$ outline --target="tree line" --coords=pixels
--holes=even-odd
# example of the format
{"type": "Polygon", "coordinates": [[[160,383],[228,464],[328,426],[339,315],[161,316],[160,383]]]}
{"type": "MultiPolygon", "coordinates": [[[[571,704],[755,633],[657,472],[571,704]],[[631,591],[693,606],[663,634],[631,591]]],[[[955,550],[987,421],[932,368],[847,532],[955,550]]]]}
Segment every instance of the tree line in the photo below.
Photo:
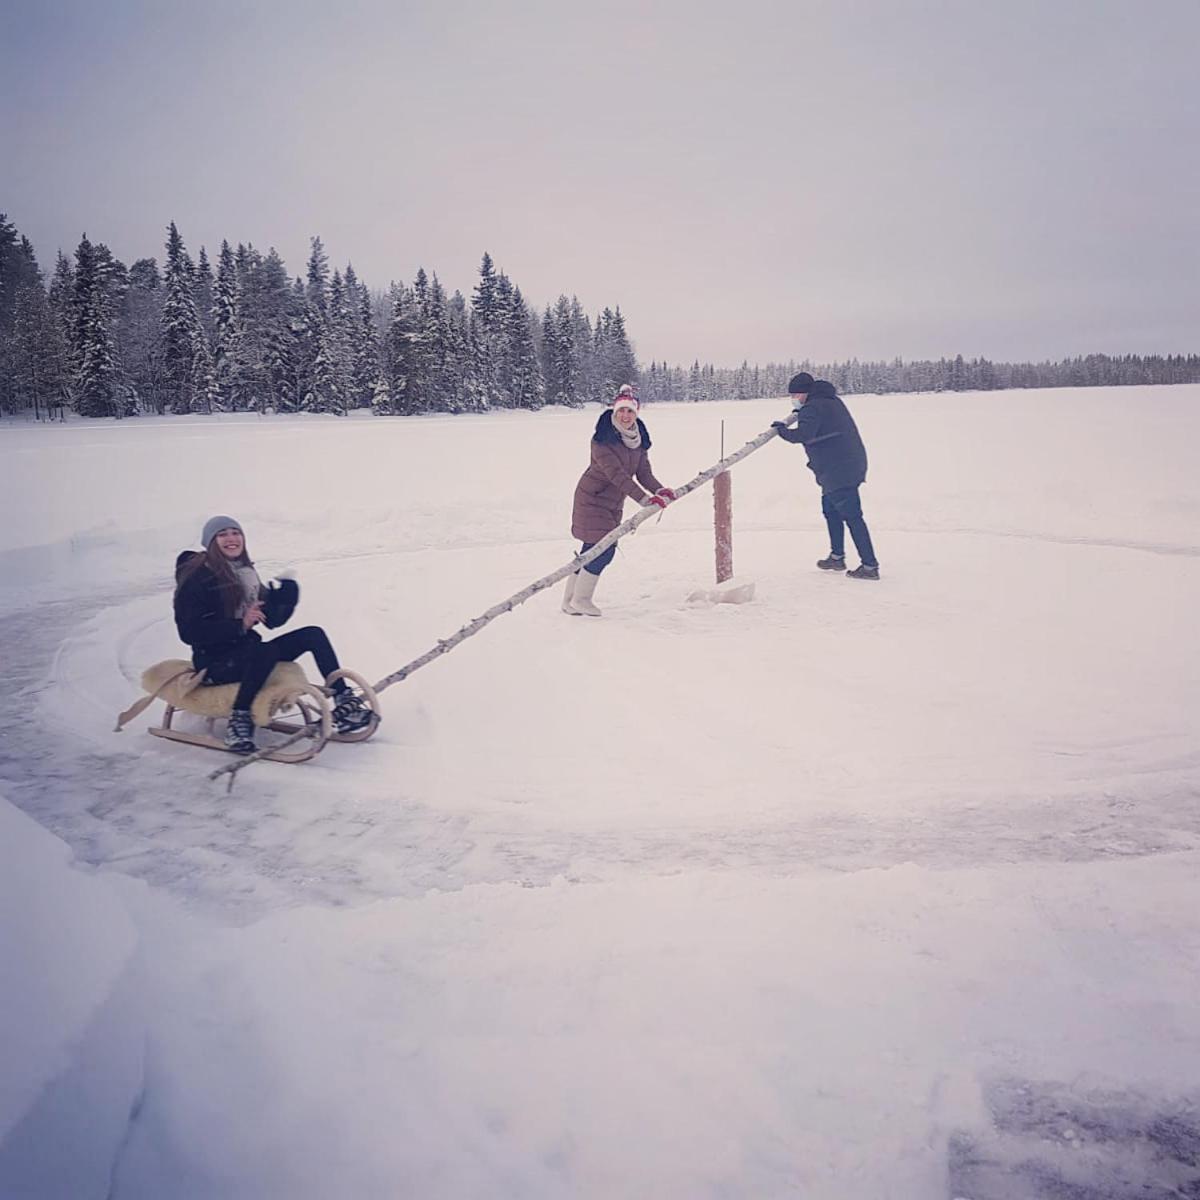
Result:
{"type": "Polygon", "coordinates": [[[105,245],[83,236],[71,259],[61,252],[47,282],[30,242],[0,213],[0,412],[54,416],[69,411],[93,417],[252,411],[344,413],[367,408],[380,415],[475,412],[496,408],[536,409],[548,404],[576,406],[611,396],[622,383],[637,379],[637,364],[619,305],[590,318],[576,297],[561,296],[539,314],[532,311],[518,287],[484,252],[473,296],[448,295],[438,278],[420,269],[411,285],[393,282],[385,292],[373,293],[350,265],[332,270],[320,237],[312,238],[305,276],[292,278],[277,251],[223,241],[214,266],[203,246],[193,260],[175,223],[168,226],[163,267],[152,257],[124,266],[105,245]]]}
{"type": "Polygon", "coordinates": [[[815,362],[808,360],[752,366],[744,362],[738,369],[719,368],[694,362],[690,369],[656,362],[641,370],[639,393],[643,401],[688,402],[786,395],[788,381],[800,370],[831,381],[841,394],[986,391],[1012,389],[1192,383],[1200,382],[1200,355],[1092,355],[1035,363],[992,362],[984,358],[923,360],[815,362]]]}
{"type": "Polygon", "coordinates": [[[568,405],[609,399],[623,382],[638,383],[643,402],[688,402],[781,395],[798,369],[832,381],[843,394],[1200,382],[1200,356],[1096,355],[1036,363],[994,363],[984,358],[875,362],[794,362],[723,368],[695,361],[690,369],[656,362],[640,367],[619,305],[589,317],[576,297],[563,295],[536,314],[512,280],[484,252],[472,296],[446,292],[435,273],[373,293],[350,265],[332,270],[320,237],[312,238],[304,277],[291,277],[277,250],[222,242],[214,266],[203,246],[194,261],[173,221],[168,228],[162,269],[152,256],[124,266],[105,245],[83,236],[72,257],[60,253],[47,281],[28,239],[0,213],[0,415],[28,411],[41,418],[70,412],[96,417],[253,411],[346,413],[367,408],[382,416],[568,405]]]}

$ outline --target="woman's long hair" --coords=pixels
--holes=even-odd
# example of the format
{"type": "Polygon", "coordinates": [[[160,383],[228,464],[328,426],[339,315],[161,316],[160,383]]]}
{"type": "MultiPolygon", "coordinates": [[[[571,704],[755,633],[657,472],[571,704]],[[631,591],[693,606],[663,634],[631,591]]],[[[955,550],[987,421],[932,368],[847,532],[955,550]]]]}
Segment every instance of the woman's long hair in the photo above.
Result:
{"type": "Polygon", "coordinates": [[[234,564],[253,566],[243,535],[243,551],[236,559],[229,559],[219,548],[216,537],[212,538],[206,551],[197,553],[178,570],[176,593],[194,576],[204,569],[209,570],[216,579],[225,616],[233,617],[243,598],[242,586],[234,571],[234,564]]]}

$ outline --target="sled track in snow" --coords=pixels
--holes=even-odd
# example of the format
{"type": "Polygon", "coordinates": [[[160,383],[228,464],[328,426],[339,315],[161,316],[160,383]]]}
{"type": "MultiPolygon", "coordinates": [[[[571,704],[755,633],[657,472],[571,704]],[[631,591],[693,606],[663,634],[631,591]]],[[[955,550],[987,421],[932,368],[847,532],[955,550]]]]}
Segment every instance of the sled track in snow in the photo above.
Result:
{"type": "MultiPolygon", "coordinates": [[[[343,769],[285,768],[265,770],[231,795],[204,781],[200,754],[151,752],[139,730],[113,736],[111,753],[67,730],[27,721],[39,691],[52,685],[52,663],[71,654],[58,631],[79,626],[97,609],[120,604],[138,593],[129,592],[44,606],[0,619],[0,642],[8,648],[9,687],[0,700],[0,788],[11,800],[67,842],[83,862],[125,872],[236,920],[249,919],[282,903],[351,904],[485,883],[548,884],[558,877],[585,884],[635,872],[658,874],[686,869],[749,871],[776,877],[806,871],[849,872],[911,864],[934,869],[1039,862],[1083,862],[1175,853],[1200,848],[1200,806],[1194,776],[1200,757],[1127,782],[1126,787],[1050,805],[978,803],[881,819],[816,811],[809,817],[746,828],[644,827],[581,831],[509,822],[495,813],[443,813],[400,791],[388,771],[375,771],[368,756],[343,769]],[[307,770],[299,789],[291,773],[307,770]]],[[[141,627],[129,627],[117,643],[127,648],[141,627]]]]}

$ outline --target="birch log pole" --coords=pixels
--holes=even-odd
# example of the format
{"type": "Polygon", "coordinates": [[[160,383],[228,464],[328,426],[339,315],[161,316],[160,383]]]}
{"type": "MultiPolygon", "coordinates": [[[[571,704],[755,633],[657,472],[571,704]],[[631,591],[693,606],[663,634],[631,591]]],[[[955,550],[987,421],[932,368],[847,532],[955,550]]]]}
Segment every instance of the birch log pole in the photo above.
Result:
{"type": "MultiPolygon", "coordinates": [[[[630,518],[618,526],[584,553],[578,554],[569,562],[532,583],[522,590],[492,607],[420,656],[382,679],[373,686],[376,693],[406,679],[417,670],[450,651],[494,620],[593,561],[624,536],[635,531],[641,524],[664,511],[655,504],[643,506],[630,518]]],[[[674,491],[677,501],[726,471],[777,436],[777,429],[770,427],[735,452],[723,458],[674,491]]],[[[222,766],[209,773],[210,781],[229,774],[229,788],[240,770],[308,735],[302,730],[282,742],[222,766]]],[[[792,412],[784,423],[790,426],[798,415],[792,412]]]]}

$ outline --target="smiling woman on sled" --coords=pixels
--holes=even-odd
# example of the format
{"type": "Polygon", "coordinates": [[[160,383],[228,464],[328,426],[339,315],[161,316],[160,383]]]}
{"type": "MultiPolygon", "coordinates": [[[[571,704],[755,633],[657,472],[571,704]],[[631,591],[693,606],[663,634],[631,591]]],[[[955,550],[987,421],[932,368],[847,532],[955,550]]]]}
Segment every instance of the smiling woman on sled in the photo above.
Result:
{"type": "MultiPolygon", "coordinates": [[[[183,551],[176,560],[175,622],[180,638],[191,647],[194,668],[205,671],[205,685],[239,684],[224,739],[226,747],[236,753],[249,754],[256,750],[251,704],[277,663],[294,661],[305,652],[311,652],[324,681],[340,670],[338,658],[323,628],[309,625],[265,642],[254,627],[278,628],[290,618],[298,601],[298,584],[287,578],[269,589],[264,587],[248,553],[242,525],[229,516],[214,516],[203,526],[202,551],[183,551]]],[[[339,735],[364,730],[374,720],[371,711],[351,690],[343,677],[329,684],[333,702],[332,721],[339,735]]]]}

